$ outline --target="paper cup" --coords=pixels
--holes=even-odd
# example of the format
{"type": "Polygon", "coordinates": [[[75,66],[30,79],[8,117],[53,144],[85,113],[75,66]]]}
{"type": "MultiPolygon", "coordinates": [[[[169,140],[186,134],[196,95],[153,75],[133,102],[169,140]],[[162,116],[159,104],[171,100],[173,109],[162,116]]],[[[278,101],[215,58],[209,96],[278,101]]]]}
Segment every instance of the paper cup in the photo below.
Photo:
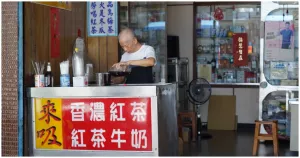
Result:
{"type": "Polygon", "coordinates": [[[45,83],[44,84],[45,81],[43,73],[42,75],[35,75],[35,87],[44,87],[45,83]]]}

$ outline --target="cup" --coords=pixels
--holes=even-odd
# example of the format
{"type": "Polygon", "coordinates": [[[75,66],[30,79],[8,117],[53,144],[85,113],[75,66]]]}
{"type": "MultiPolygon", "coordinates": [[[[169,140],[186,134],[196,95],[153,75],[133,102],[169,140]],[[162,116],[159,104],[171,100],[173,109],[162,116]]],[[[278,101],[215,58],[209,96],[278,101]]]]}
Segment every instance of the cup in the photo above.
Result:
{"type": "Polygon", "coordinates": [[[33,76],[35,77],[35,87],[44,87],[45,85],[45,78],[43,74],[39,74],[41,75],[37,75],[33,76]]]}
{"type": "Polygon", "coordinates": [[[70,87],[70,75],[68,74],[61,74],[60,77],[60,87],[70,87]]]}
{"type": "Polygon", "coordinates": [[[96,82],[98,86],[107,86],[111,84],[111,75],[108,73],[97,73],[96,76],[96,82]]]}

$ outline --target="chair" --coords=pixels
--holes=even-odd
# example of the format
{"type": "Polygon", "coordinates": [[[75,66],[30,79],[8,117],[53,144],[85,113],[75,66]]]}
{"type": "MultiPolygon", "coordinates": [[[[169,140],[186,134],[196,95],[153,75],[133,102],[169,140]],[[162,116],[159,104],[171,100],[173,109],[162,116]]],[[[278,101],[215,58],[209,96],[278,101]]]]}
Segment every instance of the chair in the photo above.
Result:
{"type": "Polygon", "coordinates": [[[182,137],[182,127],[192,127],[192,141],[196,141],[197,131],[196,127],[197,123],[196,113],[194,112],[180,112],[178,115],[178,129],[179,137],[182,137]],[[190,122],[185,122],[181,120],[184,118],[191,118],[192,121],[190,122]]]}
{"type": "Polygon", "coordinates": [[[277,120],[269,121],[260,121],[256,120],[255,123],[255,132],[254,136],[253,151],[252,155],[255,156],[257,155],[258,146],[259,140],[273,140],[274,156],[278,156],[278,132],[277,134],[278,128],[278,122],[277,120]],[[261,125],[271,125],[272,127],[272,134],[260,134],[260,129],[261,125]]]}

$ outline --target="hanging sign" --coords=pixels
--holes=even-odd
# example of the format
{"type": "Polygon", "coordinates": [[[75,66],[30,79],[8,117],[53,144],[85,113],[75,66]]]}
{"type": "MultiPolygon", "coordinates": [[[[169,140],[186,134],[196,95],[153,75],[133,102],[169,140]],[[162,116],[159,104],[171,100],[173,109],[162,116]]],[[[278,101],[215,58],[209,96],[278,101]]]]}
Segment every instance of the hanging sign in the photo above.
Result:
{"type": "Polygon", "coordinates": [[[234,64],[236,66],[247,66],[248,64],[248,47],[247,43],[248,43],[247,37],[247,33],[234,33],[233,36],[233,44],[232,49],[233,47],[234,64]]]}
{"type": "Polygon", "coordinates": [[[65,99],[57,98],[43,98],[41,99],[35,99],[35,129],[34,134],[36,149],[50,149],[73,150],[89,150],[130,151],[152,151],[152,129],[151,98],[94,98],[90,99],[84,98],[65,99]]]}
{"type": "Polygon", "coordinates": [[[58,2],[33,2],[35,3],[48,6],[60,9],[63,9],[71,11],[71,2],[64,1],[60,1],[58,2]]]}
{"type": "Polygon", "coordinates": [[[50,29],[51,49],[51,58],[56,58],[60,56],[60,35],[59,26],[60,22],[59,9],[55,8],[51,8],[50,11],[50,29]]]}
{"type": "Polygon", "coordinates": [[[88,36],[117,36],[118,32],[118,21],[117,14],[118,16],[117,9],[117,2],[115,1],[89,1],[91,2],[87,2],[87,16],[88,36]]]}

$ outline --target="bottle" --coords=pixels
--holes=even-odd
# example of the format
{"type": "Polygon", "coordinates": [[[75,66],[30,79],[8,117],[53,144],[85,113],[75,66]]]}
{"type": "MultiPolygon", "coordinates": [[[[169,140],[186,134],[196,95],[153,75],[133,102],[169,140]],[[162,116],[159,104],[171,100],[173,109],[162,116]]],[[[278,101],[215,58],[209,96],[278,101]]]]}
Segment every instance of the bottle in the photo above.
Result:
{"type": "Polygon", "coordinates": [[[53,87],[53,76],[51,70],[51,65],[49,61],[47,65],[47,70],[45,74],[45,87],[53,87]]]}
{"type": "Polygon", "coordinates": [[[216,62],[215,55],[213,55],[213,57],[211,61],[212,71],[212,73],[215,73],[216,66],[216,62]]]}
{"type": "Polygon", "coordinates": [[[81,76],[85,76],[84,69],[84,61],[82,52],[81,51],[80,53],[78,48],[75,48],[74,51],[72,59],[73,75],[75,77],[81,76]]]}
{"type": "Polygon", "coordinates": [[[251,65],[252,69],[256,69],[257,68],[256,57],[254,56],[250,59],[253,59],[251,61],[251,65]]]}

